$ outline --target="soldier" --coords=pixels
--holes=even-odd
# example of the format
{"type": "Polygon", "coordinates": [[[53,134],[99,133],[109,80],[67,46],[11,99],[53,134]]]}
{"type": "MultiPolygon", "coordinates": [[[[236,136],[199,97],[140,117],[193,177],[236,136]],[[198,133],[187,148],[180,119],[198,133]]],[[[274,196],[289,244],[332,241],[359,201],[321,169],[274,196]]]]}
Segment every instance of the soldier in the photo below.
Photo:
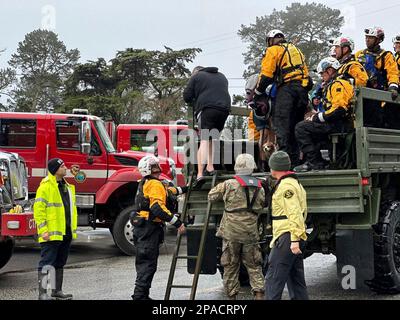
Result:
{"type": "Polygon", "coordinates": [[[295,167],[299,162],[299,149],[295,138],[294,131],[295,125],[302,120],[307,111],[308,99],[308,92],[312,87],[312,83],[305,60],[303,53],[294,45],[286,41],[283,32],[279,30],[272,30],[267,35],[266,41],[267,47],[261,65],[261,70],[254,98],[255,103],[265,95],[265,91],[269,85],[275,83],[277,87],[276,100],[272,112],[272,123],[277,139],[278,149],[288,152],[295,167]]]}
{"type": "MultiPolygon", "coordinates": [[[[396,100],[398,93],[399,73],[392,53],[381,48],[380,44],[385,38],[384,29],[377,27],[372,27],[364,30],[367,48],[359,51],[355,54],[355,59],[359,61],[364,67],[369,77],[367,87],[368,87],[380,90],[386,90],[390,92],[393,100],[396,100]]],[[[371,127],[382,127],[387,122],[391,123],[392,113],[398,113],[398,108],[395,104],[393,107],[386,105],[383,110],[381,103],[369,100],[365,100],[363,113],[364,117],[364,126],[371,127]]]]}
{"type": "Polygon", "coordinates": [[[258,243],[259,239],[258,227],[257,223],[258,219],[258,212],[264,207],[265,201],[265,194],[260,181],[251,175],[256,167],[255,161],[252,155],[248,154],[241,154],[236,158],[235,167],[236,176],[232,179],[227,180],[211,189],[208,195],[208,200],[213,202],[223,199],[225,203],[225,208],[221,223],[216,235],[223,238],[223,251],[221,259],[221,263],[224,268],[224,275],[223,280],[225,291],[230,299],[235,300],[240,289],[239,276],[239,272],[241,261],[246,266],[249,275],[251,288],[256,300],[262,300],[264,297],[262,266],[262,257],[260,247],[258,243]]]}
{"type": "Polygon", "coordinates": [[[368,79],[368,75],[361,63],[357,61],[352,53],[354,49],[354,41],[348,37],[342,36],[333,40],[332,43],[334,47],[335,53],[335,58],[340,62],[341,66],[338,71],[338,77],[348,80],[355,86],[359,86],[366,87],[368,79]]]}
{"type": "Polygon", "coordinates": [[[272,225],[273,237],[270,244],[271,250],[268,261],[268,268],[265,280],[265,292],[267,300],[280,300],[286,283],[288,288],[290,298],[298,300],[308,300],[308,295],[305,280],[303,260],[302,254],[306,246],[305,242],[307,238],[305,220],[307,215],[306,192],[300,183],[299,183],[295,174],[289,171],[291,167],[290,159],[287,153],[282,151],[278,151],[273,154],[269,160],[269,165],[271,169],[271,176],[278,180],[272,191],[272,201],[271,205],[272,211],[272,225]]]}

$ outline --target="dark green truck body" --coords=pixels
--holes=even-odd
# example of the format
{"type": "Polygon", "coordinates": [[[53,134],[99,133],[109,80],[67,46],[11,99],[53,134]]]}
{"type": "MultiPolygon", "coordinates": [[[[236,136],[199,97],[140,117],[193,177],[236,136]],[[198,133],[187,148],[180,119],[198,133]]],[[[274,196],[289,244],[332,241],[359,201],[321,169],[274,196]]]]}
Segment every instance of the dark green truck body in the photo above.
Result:
{"type": "MultiPolygon", "coordinates": [[[[365,88],[356,89],[354,104],[354,133],[339,135],[330,138],[335,142],[335,159],[340,159],[345,166],[341,168],[341,163],[331,163],[335,170],[312,171],[297,174],[307,193],[308,214],[307,225],[308,238],[307,247],[308,254],[317,252],[336,255],[339,280],[347,275],[345,266],[354,266],[357,288],[367,285],[374,291],[390,293],[400,292],[400,130],[363,127],[363,100],[368,99],[398,104],[400,113],[400,100],[393,102],[389,93],[365,88]],[[347,157],[348,161],[342,161],[347,157]]],[[[207,204],[207,194],[210,187],[206,184],[201,191],[193,191],[186,204],[189,215],[195,215],[197,222],[201,221],[201,215],[204,215],[207,204]]],[[[223,202],[214,204],[212,208],[213,221],[217,224],[223,212],[223,202]]],[[[222,171],[218,179],[222,181],[232,177],[233,172],[222,171]]],[[[247,115],[249,111],[243,108],[233,108],[232,114],[247,115]]],[[[198,238],[188,233],[188,247],[193,247],[193,242],[198,242],[198,238]]],[[[216,225],[210,224],[210,239],[214,231],[216,225]]],[[[209,239],[205,246],[213,246],[216,242],[209,239]]],[[[261,178],[265,178],[268,173],[256,173],[261,178]]],[[[208,251],[213,252],[206,248],[206,256],[208,251]]]]}

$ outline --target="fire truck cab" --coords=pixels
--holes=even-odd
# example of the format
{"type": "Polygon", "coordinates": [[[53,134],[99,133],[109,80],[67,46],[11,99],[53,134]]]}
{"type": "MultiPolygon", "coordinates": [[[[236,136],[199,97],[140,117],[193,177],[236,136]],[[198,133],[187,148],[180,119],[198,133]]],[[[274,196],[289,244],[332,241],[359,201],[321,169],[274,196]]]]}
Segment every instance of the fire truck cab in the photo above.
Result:
{"type": "Polygon", "coordinates": [[[108,124],[108,131],[115,145],[118,152],[129,151],[139,151],[151,153],[159,156],[172,158],[176,164],[177,179],[177,183],[180,187],[185,185],[185,179],[182,170],[184,167],[185,156],[184,155],[184,145],[186,141],[188,133],[188,126],[184,124],[121,124],[116,127],[108,124]]]}
{"type": "MultiPolygon", "coordinates": [[[[133,228],[129,220],[129,215],[134,207],[134,199],[139,181],[141,176],[137,169],[138,161],[147,154],[141,151],[116,152],[107,132],[103,121],[96,116],[85,114],[14,113],[13,113],[1,112],[0,117],[0,149],[20,154],[25,160],[28,166],[29,188],[30,197],[34,196],[40,182],[47,174],[47,161],[52,158],[61,158],[69,169],[66,179],[76,187],[78,214],[78,222],[79,226],[105,227],[109,228],[116,244],[123,252],[130,255],[134,253],[134,247],[132,239],[133,228]]],[[[170,159],[159,156],[160,164],[163,171],[163,178],[173,180],[176,176],[174,162],[170,159]]]]}

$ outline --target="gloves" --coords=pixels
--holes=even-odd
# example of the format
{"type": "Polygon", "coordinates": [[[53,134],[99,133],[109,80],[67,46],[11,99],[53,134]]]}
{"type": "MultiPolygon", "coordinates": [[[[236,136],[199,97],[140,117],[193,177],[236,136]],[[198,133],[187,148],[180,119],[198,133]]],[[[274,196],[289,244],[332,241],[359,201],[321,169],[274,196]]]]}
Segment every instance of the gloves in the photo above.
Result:
{"type": "Polygon", "coordinates": [[[390,85],[389,86],[388,90],[391,94],[391,97],[394,102],[397,99],[398,95],[398,86],[396,84],[392,84],[390,85]]]}

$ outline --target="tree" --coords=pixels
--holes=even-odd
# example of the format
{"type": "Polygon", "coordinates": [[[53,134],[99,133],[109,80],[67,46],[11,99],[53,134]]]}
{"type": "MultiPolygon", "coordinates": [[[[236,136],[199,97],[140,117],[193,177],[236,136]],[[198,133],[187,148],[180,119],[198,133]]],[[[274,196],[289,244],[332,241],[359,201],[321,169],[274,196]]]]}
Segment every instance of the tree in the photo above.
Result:
{"type": "Polygon", "coordinates": [[[248,26],[242,25],[238,33],[242,40],[248,44],[248,50],[244,54],[244,63],[249,66],[243,75],[246,77],[259,71],[266,44],[266,35],[269,30],[278,29],[282,31],[285,35],[287,40],[297,45],[306,57],[306,61],[311,71],[315,69],[319,61],[323,58],[328,55],[329,49],[328,40],[336,37],[340,35],[340,29],[345,19],[340,14],[340,10],[330,8],[322,4],[312,3],[301,4],[299,3],[293,3],[285,9],[287,10],[277,11],[275,8],[271,14],[260,17],[256,17],[256,22],[248,26]]]}
{"type": "Polygon", "coordinates": [[[64,85],[64,81],[68,78],[79,59],[80,55],[78,49],[68,50],[63,42],[59,40],[57,34],[51,31],[45,30],[35,30],[25,36],[24,41],[20,42],[16,53],[12,57],[9,63],[20,76],[17,87],[12,94],[15,101],[15,110],[33,112],[41,111],[52,112],[56,108],[62,104],[62,93],[64,85]]]}
{"type": "MultiPolygon", "coordinates": [[[[0,69],[0,97],[3,95],[9,97],[9,93],[7,89],[15,80],[15,71],[9,68],[0,69]]],[[[7,110],[7,107],[5,106],[0,102],[0,110],[5,111],[7,110]]],[[[4,52],[6,50],[0,50],[0,54],[4,52]]]]}
{"type": "Polygon", "coordinates": [[[67,82],[65,93],[65,103],[61,110],[68,112],[72,108],[76,107],[89,109],[91,113],[110,119],[117,123],[137,123],[143,121],[143,114],[150,115],[150,123],[164,123],[181,118],[184,113],[182,93],[190,73],[185,64],[192,61],[201,49],[191,48],[176,51],[165,46],[166,51],[150,51],[143,49],[128,49],[117,52],[116,57],[108,63],[103,59],[94,62],[78,65],[67,82]]]}

